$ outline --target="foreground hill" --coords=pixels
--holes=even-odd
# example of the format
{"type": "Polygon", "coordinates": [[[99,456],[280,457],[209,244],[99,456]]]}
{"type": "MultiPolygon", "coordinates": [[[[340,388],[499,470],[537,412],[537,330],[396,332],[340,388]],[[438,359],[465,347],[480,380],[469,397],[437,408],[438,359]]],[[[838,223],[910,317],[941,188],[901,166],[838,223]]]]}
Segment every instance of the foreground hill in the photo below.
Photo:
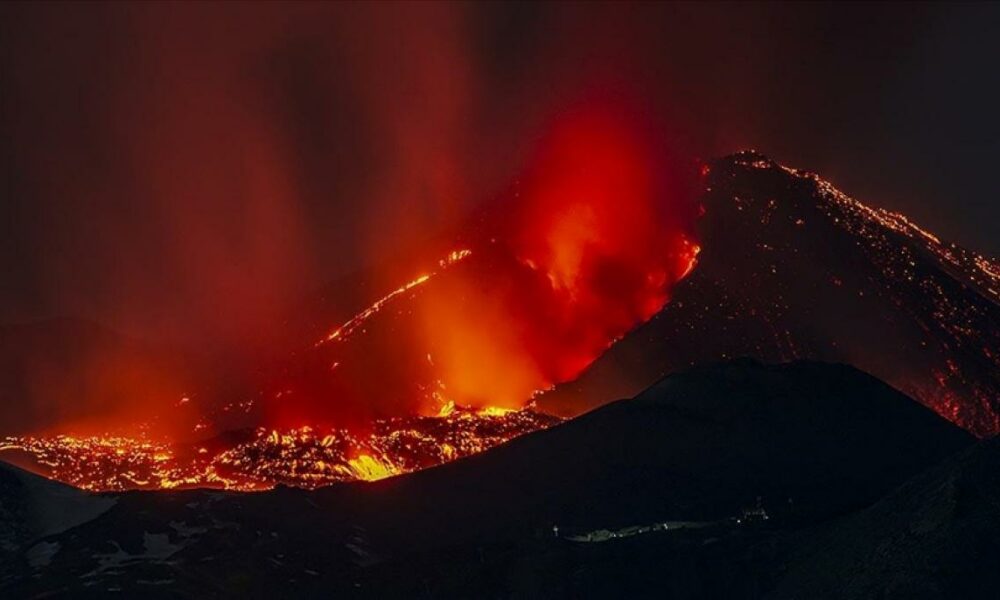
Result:
{"type": "Polygon", "coordinates": [[[597,596],[626,591],[631,595],[661,595],[666,585],[677,597],[758,596],[780,584],[778,565],[805,539],[801,533],[867,508],[908,479],[973,443],[970,436],[890,387],[848,366],[800,362],[777,366],[741,361],[672,375],[631,400],[616,402],[554,428],[521,437],[493,450],[429,470],[370,484],[344,484],[310,492],[283,488],[264,493],[238,494],[209,491],[125,493],[105,512],[64,532],[25,539],[16,549],[24,558],[0,584],[10,598],[46,594],[99,597],[113,591],[149,597],[322,596],[420,597],[597,596]],[[761,525],[754,522],[758,505],[771,517],[761,525]]]}
{"type": "Polygon", "coordinates": [[[47,480],[11,465],[0,463],[0,566],[0,577],[5,581],[22,574],[23,570],[51,548],[48,544],[32,545],[36,540],[56,535],[95,518],[111,508],[116,503],[114,498],[96,496],[54,481],[47,480]],[[35,552],[22,552],[30,545],[35,548],[35,552]]]}
{"type": "MultiPolygon", "coordinates": [[[[613,403],[549,430],[519,438],[491,452],[428,471],[420,476],[386,480],[370,486],[380,492],[366,498],[365,508],[400,531],[426,527],[425,536],[463,538],[471,531],[499,536],[526,535],[558,524],[575,527],[634,524],[658,519],[701,520],[731,517],[760,497],[770,506],[793,502],[796,514],[810,518],[830,516],[873,501],[895,484],[968,443],[967,435],[874,378],[847,366],[801,363],[771,367],[748,361],[695,369],[665,379],[633,399],[613,403]]],[[[337,488],[319,491],[336,502],[342,495],[337,488]]],[[[401,549],[414,540],[398,539],[401,549]]]]}
{"type": "Polygon", "coordinates": [[[987,597],[1000,591],[1000,541],[1000,439],[993,438],[963,452],[915,478],[871,507],[844,519],[797,549],[775,594],[777,598],[827,597],[852,598],[910,598],[987,597]]]}

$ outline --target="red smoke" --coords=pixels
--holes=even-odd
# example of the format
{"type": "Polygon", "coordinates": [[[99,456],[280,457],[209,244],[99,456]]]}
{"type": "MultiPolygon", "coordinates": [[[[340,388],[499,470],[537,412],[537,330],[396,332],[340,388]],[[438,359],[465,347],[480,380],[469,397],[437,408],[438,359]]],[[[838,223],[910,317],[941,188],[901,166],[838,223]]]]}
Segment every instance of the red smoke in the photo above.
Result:
{"type": "Polygon", "coordinates": [[[674,176],[676,164],[660,151],[648,122],[609,102],[598,102],[559,115],[542,138],[528,167],[509,193],[468,224],[458,237],[466,242],[450,246],[464,250],[441,262],[428,262],[394,290],[382,290],[373,305],[349,320],[339,321],[314,352],[291,368],[292,377],[281,380],[269,405],[270,420],[282,425],[363,423],[373,416],[435,411],[450,400],[462,405],[521,407],[537,392],[574,378],[619,337],[657,312],[667,302],[672,286],[692,268],[697,251],[691,232],[694,216],[682,178],[674,176]]]}
{"type": "Polygon", "coordinates": [[[532,392],[575,377],[614,340],[658,311],[667,300],[671,286],[686,272],[695,255],[689,234],[680,228],[679,190],[664,188],[663,169],[638,120],[607,109],[590,107],[562,116],[542,142],[536,156],[509,205],[508,241],[484,250],[491,268],[460,279],[458,273],[438,289],[432,284],[421,302],[428,344],[449,397],[461,403],[518,406],[530,398],[532,392]]]}

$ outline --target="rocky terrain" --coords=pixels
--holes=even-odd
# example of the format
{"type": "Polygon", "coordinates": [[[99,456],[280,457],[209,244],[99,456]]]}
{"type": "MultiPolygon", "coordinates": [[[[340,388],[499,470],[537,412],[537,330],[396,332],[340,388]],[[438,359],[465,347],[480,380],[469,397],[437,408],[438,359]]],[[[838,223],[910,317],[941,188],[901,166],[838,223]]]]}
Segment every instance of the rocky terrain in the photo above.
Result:
{"type": "MultiPolygon", "coordinates": [[[[486,452],[428,470],[370,483],[340,484],[312,491],[285,488],[249,494],[199,490],[80,496],[93,505],[80,523],[52,532],[43,525],[9,534],[2,591],[9,597],[105,597],[110,592],[151,597],[470,597],[599,597],[611,595],[670,597],[844,597],[871,597],[873,589],[898,598],[917,588],[928,597],[951,597],[952,591],[981,592],[991,576],[974,567],[998,558],[989,534],[996,521],[996,443],[981,442],[875,378],[843,365],[801,362],[772,366],[743,360],[695,369],[667,377],[634,398],[614,403],[550,429],[529,434],[486,452]],[[601,530],[621,532],[600,541],[576,541],[581,533],[601,530]],[[837,585],[837,573],[855,572],[856,589],[837,585]],[[941,569],[922,561],[929,548],[942,558],[941,569]],[[700,527],[647,527],[676,522],[702,522],[700,527]]],[[[31,485],[6,483],[3,490],[4,531],[18,530],[23,507],[42,505],[27,490],[44,482],[51,497],[71,490],[7,469],[4,481],[34,481],[31,485]]]]}

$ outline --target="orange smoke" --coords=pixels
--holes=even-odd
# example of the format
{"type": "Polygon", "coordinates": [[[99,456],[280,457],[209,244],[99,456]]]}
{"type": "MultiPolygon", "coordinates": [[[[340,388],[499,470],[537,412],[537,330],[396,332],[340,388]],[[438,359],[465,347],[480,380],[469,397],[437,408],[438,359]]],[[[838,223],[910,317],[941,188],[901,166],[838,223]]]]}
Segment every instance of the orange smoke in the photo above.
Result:
{"type": "Polygon", "coordinates": [[[505,210],[504,241],[493,238],[478,255],[477,269],[464,269],[430,287],[420,301],[425,340],[444,390],[438,395],[465,405],[522,406],[537,391],[574,378],[615,340],[657,312],[668,299],[671,286],[688,271],[698,251],[682,224],[680,190],[671,190],[640,121],[603,108],[586,108],[564,116],[541,142],[537,156],[505,210]]]}
{"type": "Polygon", "coordinates": [[[676,163],[663,156],[646,121],[609,105],[590,104],[560,115],[538,144],[534,157],[510,191],[469,221],[449,246],[420,253],[408,270],[392,264],[388,270],[401,274],[391,284],[371,289],[366,306],[356,306],[352,314],[333,314],[324,331],[310,341],[311,350],[292,357],[263,399],[267,426],[329,425],[362,429],[376,418],[436,413],[444,406],[520,408],[548,387],[574,378],[615,341],[660,310],[667,301],[673,285],[691,269],[698,251],[692,233],[695,214],[682,178],[672,177],[676,163]]]}

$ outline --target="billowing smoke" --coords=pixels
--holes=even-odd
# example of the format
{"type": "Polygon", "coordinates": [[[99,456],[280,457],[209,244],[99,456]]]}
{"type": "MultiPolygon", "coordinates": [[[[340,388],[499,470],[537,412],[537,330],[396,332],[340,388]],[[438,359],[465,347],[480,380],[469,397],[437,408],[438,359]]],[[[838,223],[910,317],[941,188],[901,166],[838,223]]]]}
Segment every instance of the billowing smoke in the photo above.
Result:
{"type": "MultiPolygon", "coordinates": [[[[449,403],[479,407],[520,408],[548,387],[574,378],[617,339],[658,311],[668,301],[671,287],[694,267],[698,248],[692,233],[696,213],[690,186],[695,166],[670,157],[653,122],[620,98],[584,98],[558,114],[543,130],[525,167],[508,190],[440,242],[431,244],[438,257],[368,299],[373,303],[333,327],[313,350],[297,355],[277,377],[265,402],[269,423],[294,426],[306,423],[361,425],[377,416],[435,412],[449,403]]],[[[433,248],[419,252],[435,256],[433,248]]]]}
{"type": "Polygon", "coordinates": [[[668,299],[670,288],[692,265],[697,251],[691,236],[692,214],[682,179],[668,177],[675,169],[658,151],[645,123],[621,108],[586,103],[559,116],[542,139],[534,158],[503,208],[504,234],[480,246],[485,256],[471,258],[469,267],[444,276],[440,285],[429,285],[421,304],[426,340],[439,371],[445,395],[459,403],[521,406],[537,391],[575,377],[613,341],[658,311],[668,299]],[[473,272],[473,265],[481,265],[482,272],[473,272]]]}

